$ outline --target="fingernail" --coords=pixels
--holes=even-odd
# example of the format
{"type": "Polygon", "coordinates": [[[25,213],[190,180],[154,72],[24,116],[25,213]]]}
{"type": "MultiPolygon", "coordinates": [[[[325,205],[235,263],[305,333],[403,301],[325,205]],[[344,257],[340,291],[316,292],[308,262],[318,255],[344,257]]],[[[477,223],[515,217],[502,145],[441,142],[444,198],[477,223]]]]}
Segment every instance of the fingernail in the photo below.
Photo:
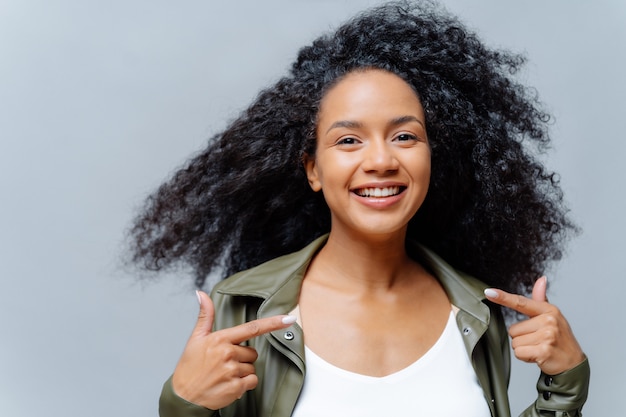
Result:
{"type": "Polygon", "coordinates": [[[487,288],[489,289],[485,289],[484,292],[485,296],[486,296],[490,298],[497,298],[498,296],[498,295],[497,291],[487,288]]]}
{"type": "Polygon", "coordinates": [[[202,301],[200,294],[198,290],[194,291],[196,292],[197,299],[199,304],[201,305],[202,301]]]}
{"type": "Polygon", "coordinates": [[[282,323],[285,324],[292,324],[296,322],[297,321],[297,317],[295,316],[286,316],[282,318],[282,323]]]}

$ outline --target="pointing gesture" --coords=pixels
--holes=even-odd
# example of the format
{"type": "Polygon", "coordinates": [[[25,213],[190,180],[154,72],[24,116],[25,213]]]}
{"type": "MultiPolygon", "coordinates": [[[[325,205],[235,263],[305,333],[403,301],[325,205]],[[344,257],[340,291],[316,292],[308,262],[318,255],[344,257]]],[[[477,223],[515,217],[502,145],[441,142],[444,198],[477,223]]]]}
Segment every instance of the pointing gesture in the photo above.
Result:
{"type": "Polygon", "coordinates": [[[295,316],[277,316],[255,320],[238,326],[213,332],[214,309],[212,301],[206,293],[197,291],[200,309],[197,323],[189,339],[175,370],[172,381],[174,390],[179,396],[190,402],[215,410],[225,407],[240,398],[247,391],[255,388],[258,382],[253,363],[258,357],[257,352],[252,347],[240,346],[242,342],[279,329],[287,327],[295,322],[295,316]]]}
{"type": "Polygon", "coordinates": [[[512,309],[529,317],[528,319],[512,325],[509,329],[509,334],[512,339],[512,347],[517,358],[523,361],[536,363],[545,374],[555,375],[573,368],[584,360],[585,356],[574,336],[568,323],[557,307],[548,302],[546,297],[547,277],[541,277],[536,281],[530,298],[496,289],[486,289],[485,294],[490,301],[512,309]]]}

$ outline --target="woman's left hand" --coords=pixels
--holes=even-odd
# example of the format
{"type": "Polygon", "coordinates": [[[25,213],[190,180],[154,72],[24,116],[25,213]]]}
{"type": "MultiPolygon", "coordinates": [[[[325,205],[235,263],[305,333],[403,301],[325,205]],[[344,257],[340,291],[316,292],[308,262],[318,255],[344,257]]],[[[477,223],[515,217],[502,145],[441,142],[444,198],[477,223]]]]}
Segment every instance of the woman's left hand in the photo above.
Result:
{"type": "Polygon", "coordinates": [[[490,301],[509,308],[526,315],[530,318],[515,324],[509,327],[509,334],[512,339],[512,347],[517,358],[523,361],[536,363],[545,374],[555,375],[573,368],[584,360],[585,356],[574,335],[567,321],[558,308],[547,301],[546,295],[547,281],[546,277],[541,277],[536,281],[530,298],[496,289],[485,289],[485,294],[490,301]]]}

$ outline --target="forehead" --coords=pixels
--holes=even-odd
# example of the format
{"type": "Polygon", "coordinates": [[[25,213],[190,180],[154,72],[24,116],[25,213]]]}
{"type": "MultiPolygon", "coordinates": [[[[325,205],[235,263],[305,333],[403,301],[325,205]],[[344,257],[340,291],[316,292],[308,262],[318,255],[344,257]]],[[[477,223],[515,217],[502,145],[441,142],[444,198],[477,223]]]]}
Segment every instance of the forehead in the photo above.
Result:
{"type": "Polygon", "coordinates": [[[398,113],[409,113],[423,117],[423,110],[418,95],[410,85],[400,77],[390,72],[377,69],[366,69],[352,72],[343,77],[325,93],[321,100],[318,115],[318,122],[322,123],[325,119],[337,117],[344,118],[356,118],[398,113]]]}

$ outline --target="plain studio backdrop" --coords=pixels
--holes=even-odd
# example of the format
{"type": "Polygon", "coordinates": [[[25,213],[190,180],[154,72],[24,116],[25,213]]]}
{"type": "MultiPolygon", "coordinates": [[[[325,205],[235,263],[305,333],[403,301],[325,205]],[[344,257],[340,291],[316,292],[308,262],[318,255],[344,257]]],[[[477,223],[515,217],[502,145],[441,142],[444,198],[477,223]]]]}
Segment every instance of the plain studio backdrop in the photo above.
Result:
{"type": "MultiPolygon", "coordinates": [[[[190,276],[182,272],[147,282],[119,267],[124,233],[143,198],[253,100],[258,91],[284,74],[300,47],[376,1],[250,0],[243,1],[83,0],[4,0],[0,1],[0,408],[1,416],[156,416],[160,387],[172,371],[196,319],[197,305],[190,276]]],[[[519,78],[537,88],[544,104],[556,116],[552,131],[554,146],[545,161],[560,174],[570,208],[583,233],[570,244],[565,258],[548,273],[551,283],[550,298],[564,312],[592,363],[592,385],[585,415],[603,416],[620,412],[626,387],[621,301],[624,297],[624,244],[626,200],[624,196],[625,119],[626,3],[622,1],[556,1],[448,0],[444,3],[492,46],[523,52],[530,61],[519,78]]],[[[536,366],[514,361],[510,393],[515,415],[535,399],[536,366]]]]}

